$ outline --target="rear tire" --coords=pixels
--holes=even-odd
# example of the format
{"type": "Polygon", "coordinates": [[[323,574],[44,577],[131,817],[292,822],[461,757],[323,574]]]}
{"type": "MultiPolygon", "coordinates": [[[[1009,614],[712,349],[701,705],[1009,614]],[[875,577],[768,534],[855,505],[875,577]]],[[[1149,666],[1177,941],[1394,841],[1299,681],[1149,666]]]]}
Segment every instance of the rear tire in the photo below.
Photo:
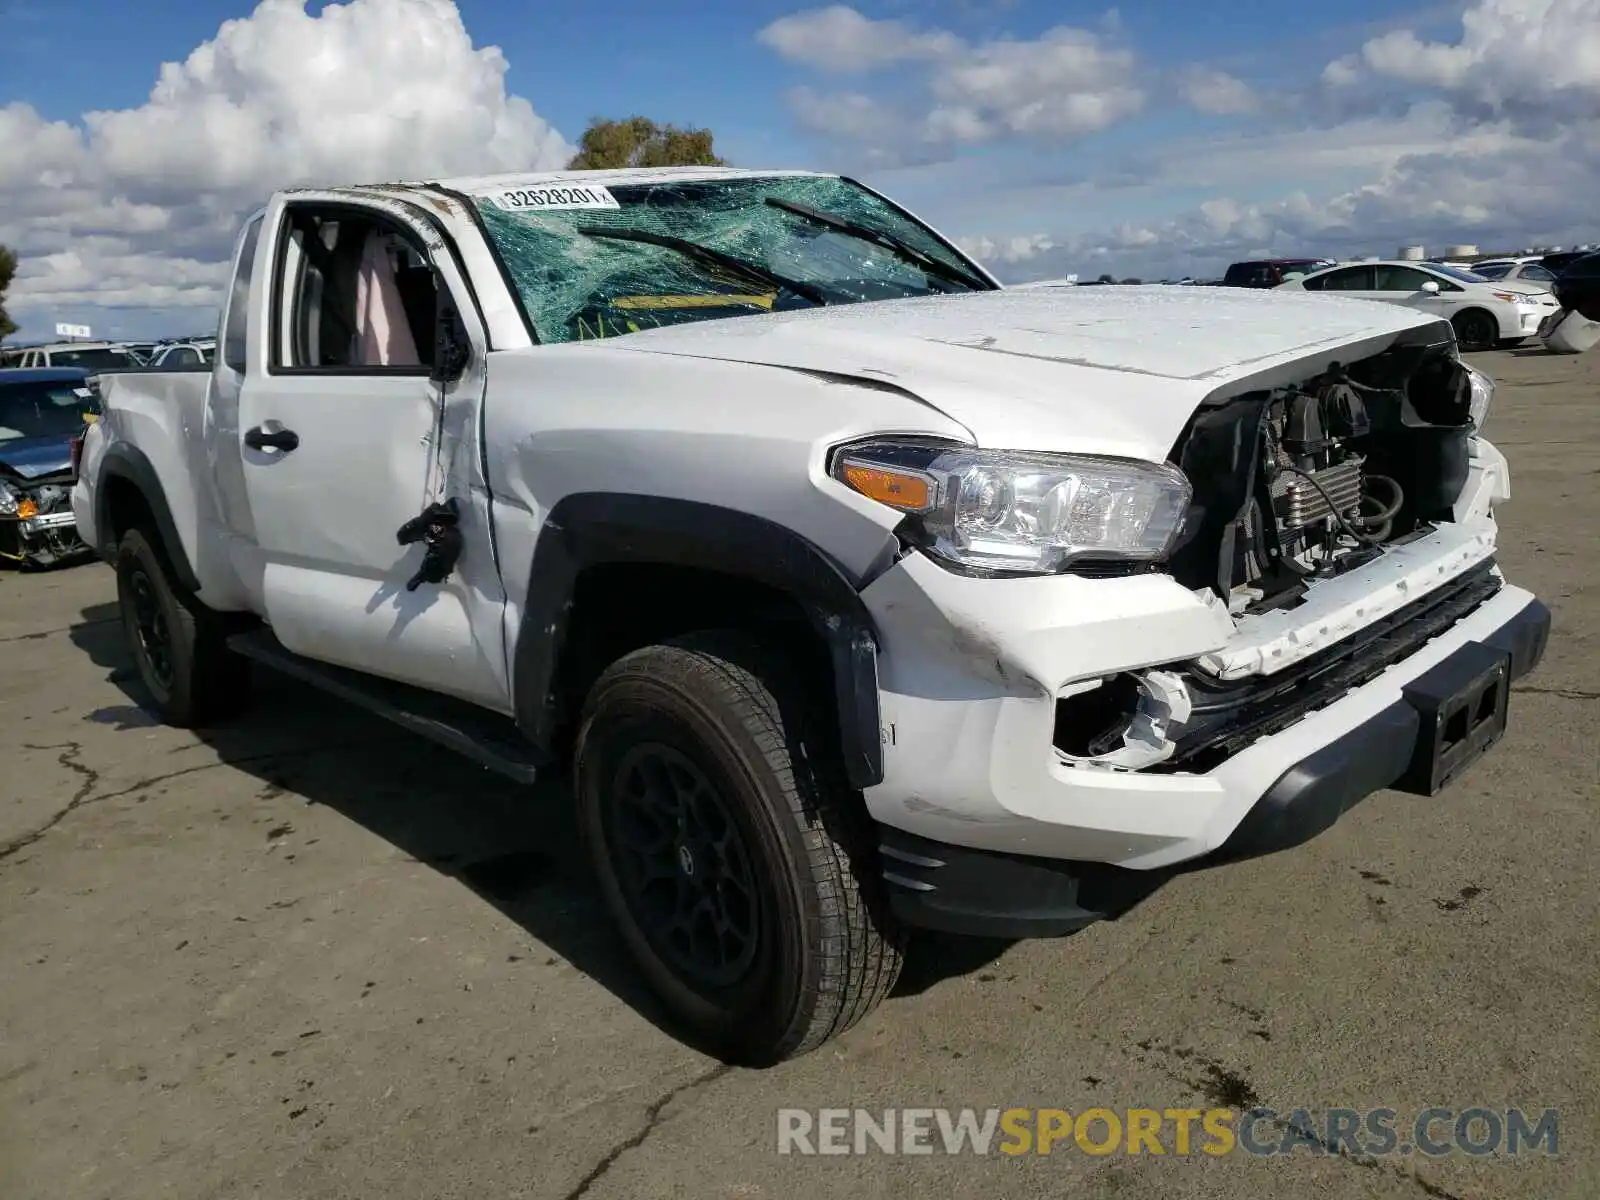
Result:
{"type": "Polygon", "coordinates": [[[609,910],[650,986],[696,1042],[729,1063],[767,1065],[808,1052],[855,1024],[886,997],[901,971],[904,936],[883,900],[871,823],[859,795],[849,788],[829,730],[815,715],[829,710],[796,668],[738,632],[696,634],[633,652],[606,669],[587,698],[575,752],[579,821],[609,910]]]}
{"type": "Polygon", "coordinates": [[[1481,309],[1471,309],[1457,314],[1452,321],[1459,347],[1464,350],[1481,350],[1493,348],[1500,337],[1499,324],[1490,313],[1481,309]]]}
{"type": "Polygon", "coordinates": [[[129,529],[120,542],[115,559],[119,609],[124,631],[142,683],[152,699],[154,712],[167,724],[182,728],[199,728],[238,713],[249,699],[249,662],[228,650],[224,641],[226,632],[219,618],[176,585],[164,556],[141,529],[129,529]]]}

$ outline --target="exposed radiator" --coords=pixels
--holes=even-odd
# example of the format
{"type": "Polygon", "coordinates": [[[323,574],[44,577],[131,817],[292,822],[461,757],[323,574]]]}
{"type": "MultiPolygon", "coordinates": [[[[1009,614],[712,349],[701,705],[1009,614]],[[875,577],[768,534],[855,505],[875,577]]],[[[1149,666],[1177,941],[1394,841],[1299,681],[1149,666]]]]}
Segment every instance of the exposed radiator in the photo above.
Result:
{"type": "Polygon", "coordinates": [[[1334,514],[1327,501],[1331,499],[1339,512],[1347,514],[1360,506],[1361,495],[1361,459],[1353,457],[1339,464],[1309,473],[1321,490],[1304,475],[1281,469],[1270,485],[1275,513],[1284,528],[1294,530],[1327,519],[1334,514]]]}

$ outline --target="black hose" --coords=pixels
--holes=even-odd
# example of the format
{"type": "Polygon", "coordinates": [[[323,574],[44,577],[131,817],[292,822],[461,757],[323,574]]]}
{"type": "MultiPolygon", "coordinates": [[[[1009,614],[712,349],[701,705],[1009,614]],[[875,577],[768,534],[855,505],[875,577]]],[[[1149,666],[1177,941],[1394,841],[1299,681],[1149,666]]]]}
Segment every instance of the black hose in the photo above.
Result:
{"type": "MultiPolygon", "coordinates": [[[[1362,514],[1359,519],[1361,524],[1369,526],[1392,522],[1393,518],[1397,515],[1404,502],[1404,492],[1399,483],[1391,477],[1378,474],[1363,474],[1362,479],[1363,493],[1369,483],[1380,482],[1386,485],[1392,492],[1394,498],[1392,504],[1386,507],[1381,506],[1378,512],[1371,514],[1362,514]]],[[[1363,494],[1362,499],[1363,503],[1373,498],[1363,494]]]]}

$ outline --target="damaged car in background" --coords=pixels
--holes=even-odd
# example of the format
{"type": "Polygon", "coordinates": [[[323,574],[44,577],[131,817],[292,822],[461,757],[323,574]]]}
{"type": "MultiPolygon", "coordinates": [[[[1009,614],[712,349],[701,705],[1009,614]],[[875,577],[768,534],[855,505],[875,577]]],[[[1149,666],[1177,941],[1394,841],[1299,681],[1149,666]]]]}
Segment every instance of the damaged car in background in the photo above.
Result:
{"type": "Polygon", "coordinates": [[[942,235],[873,189],[833,174],[679,168],[512,176],[281,192],[241,232],[213,370],[106,375],[104,417],[89,429],[73,503],[85,536],[116,564],[121,621],[151,705],[170,723],[196,727],[238,712],[253,663],[290,673],[522,781],[571,771],[579,827],[607,906],[643,976],[693,1039],[729,1061],[768,1063],[813,1049],[863,1018],[894,986],[908,928],[1008,937],[1065,934],[1105,917],[1172,870],[1296,846],[1384,787],[1433,794],[1461,775],[1505,731],[1512,684],[1544,654],[1550,613],[1497,566],[1495,506],[1509,497],[1507,462],[1482,434],[1494,383],[1464,362],[1445,314],[1298,291],[1154,287],[1006,289],[942,235]]]}
{"type": "Polygon", "coordinates": [[[43,368],[0,370],[0,561],[43,567],[93,552],[79,539],[70,494],[76,479],[74,449],[87,425],[98,419],[99,399],[84,370],[47,366],[43,368]]]}

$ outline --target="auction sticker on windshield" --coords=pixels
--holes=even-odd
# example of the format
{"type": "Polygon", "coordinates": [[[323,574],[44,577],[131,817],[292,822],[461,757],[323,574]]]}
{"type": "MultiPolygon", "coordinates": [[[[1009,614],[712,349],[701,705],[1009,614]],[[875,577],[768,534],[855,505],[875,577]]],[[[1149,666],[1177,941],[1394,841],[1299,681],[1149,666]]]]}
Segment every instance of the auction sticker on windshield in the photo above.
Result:
{"type": "Polygon", "coordinates": [[[492,199],[499,207],[508,211],[540,211],[554,209],[617,209],[621,207],[606,187],[594,184],[579,185],[561,184],[544,184],[521,189],[510,189],[493,194],[492,199]]]}

